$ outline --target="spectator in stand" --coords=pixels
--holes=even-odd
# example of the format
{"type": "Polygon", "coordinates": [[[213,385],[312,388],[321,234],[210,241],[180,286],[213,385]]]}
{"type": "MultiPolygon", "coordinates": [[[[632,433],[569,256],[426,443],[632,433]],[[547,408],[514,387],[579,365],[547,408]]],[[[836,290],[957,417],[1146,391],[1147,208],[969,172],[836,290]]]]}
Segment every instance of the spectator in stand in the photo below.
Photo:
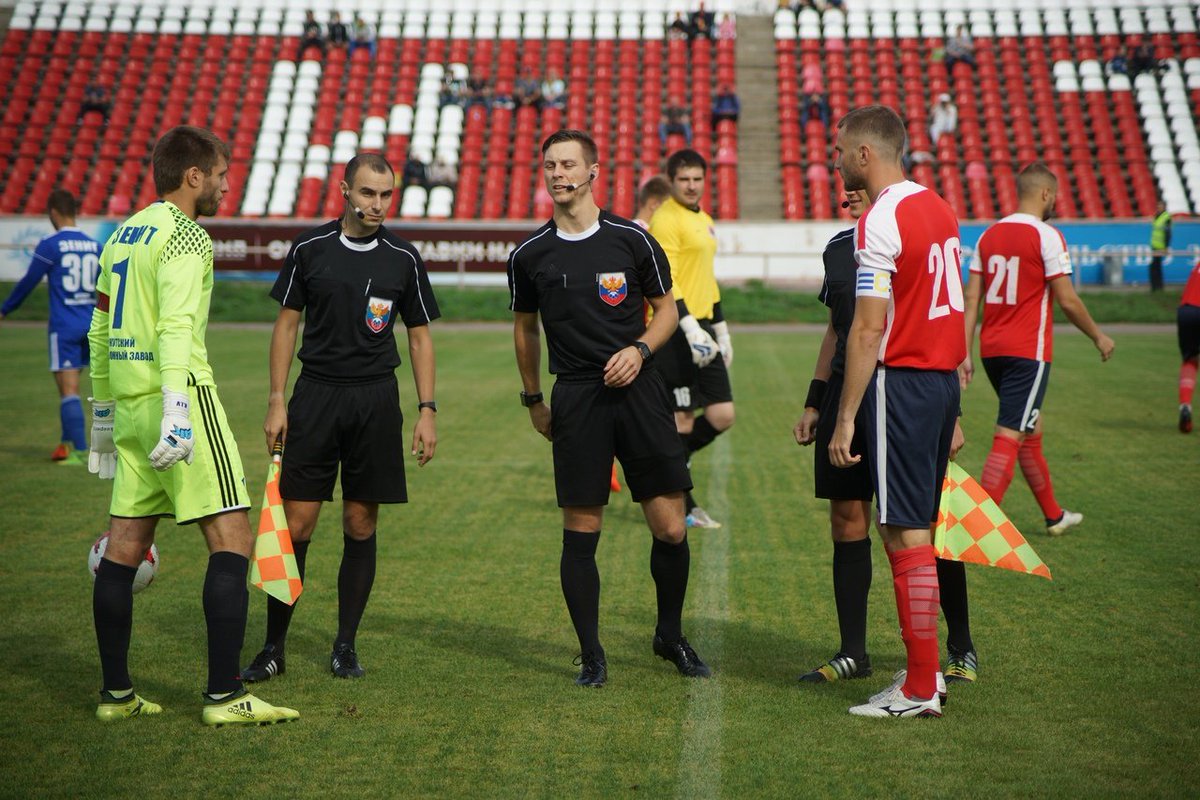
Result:
{"type": "Polygon", "coordinates": [[[957,108],[953,103],[949,94],[944,93],[939,96],[937,101],[931,110],[931,121],[929,132],[931,141],[936,149],[937,143],[942,135],[955,133],[957,125],[957,108]]]}
{"type": "Polygon", "coordinates": [[[344,47],[349,43],[349,37],[347,26],[340,20],[340,14],[336,11],[332,11],[328,28],[328,43],[333,46],[344,47]]]}
{"type": "Polygon", "coordinates": [[[302,59],[306,51],[314,47],[320,50],[322,57],[326,54],[326,45],[321,32],[321,26],[316,20],[313,10],[307,11],[298,52],[298,60],[302,59]]]}
{"type": "Polygon", "coordinates": [[[836,9],[843,12],[845,11],[845,4],[844,0],[826,0],[826,9],[836,9]]]}
{"type": "Polygon", "coordinates": [[[473,76],[468,79],[466,89],[466,105],[468,108],[474,105],[481,105],[486,108],[490,108],[491,102],[491,88],[489,82],[483,76],[473,76]]]}
{"type": "Polygon", "coordinates": [[[443,83],[439,95],[439,107],[443,108],[448,105],[463,105],[463,95],[465,87],[460,81],[455,80],[452,74],[447,72],[444,77],[443,83]]]}
{"type": "Polygon", "coordinates": [[[722,16],[717,32],[717,38],[720,40],[736,40],[737,36],[736,27],[736,21],[731,13],[726,12],[722,16]]]}
{"type": "Polygon", "coordinates": [[[969,64],[973,69],[976,65],[973,41],[966,31],[965,26],[959,25],[955,35],[947,40],[944,53],[944,62],[947,72],[952,72],[953,67],[956,63],[963,62],[969,64]]]}
{"type": "Polygon", "coordinates": [[[801,90],[801,95],[820,94],[824,95],[825,91],[823,72],[819,64],[814,62],[810,62],[803,67],[801,74],[802,81],[801,90]]]}
{"type": "Polygon", "coordinates": [[[429,187],[444,186],[451,188],[455,188],[458,180],[458,172],[456,166],[448,162],[444,157],[439,155],[435,160],[429,171],[429,187]]]}
{"type": "Polygon", "coordinates": [[[680,40],[689,38],[690,32],[690,27],[688,23],[684,18],[682,12],[676,12],[675,16],[668,30],[668,38],[672,40],[680,40]]]}
{"type": "Polygon", "coordinates": [[[1158,75],[1163,69],[1162,63],[1156,58],[1153,47],[1149,42],[1142,42],[1133,52],[1129,60],[1129,73],[1131,78],[1135,78],[1143,72],[1152,72],[1158,75]]]}
{"type": "Polygon", "coordinates": [[[84,90],[84,94],[79,114],[79,121],[83,120],[89,112],[99,112],[105,121],[107,121],[111,104],[108,100],[105,89],[101,86],[94,84],[88,84],[84,90]]]}
{"type": "Polygon", "coordinates": [[[660,141],[665,148],[669,136],[673,134],[681,134],[685,139],[686,143],[690,145],[692,138],[692,129],[687,111],[676,101],[666,108],[665,119],[659,126],[659,133],[660,141]]]}
{"type": "Polygon", "coordinates": [[[414,153],[410,152],[403,168],[401,179],[401,184],[403,188],[415,185],[428,188],[430,184],[429,168],[427,164],[414,153]]]}
{"type": "Polygon", "coordinates": [[[814,115],[820,118],[823,125],[828,128],[830,121],[830,110],[826,95],[822,92],[814,92],[802,95],[800,106],[800,120],[802,129],[806,125],[810,117],[814,115]]]}
{"type": "Polygon", "coordinates": [[[516,107],[512,93],[505,89],[507,82],[498,83],[491,97],[491,108],[511,110],[516,107]]]}
{"type": "Polygon", "coordinates": [[[1112,55],[1112,57],[1107,60],[1106,65],[1107,73],[1110,77],[1117,74],[1128,75],[1129,69],[1128,59],[1124,54],[1118,51],[1112,55]]]}
{"type": "Polygon", "coordinates": [[[689,39],[693,39],[698,37],[713,38],[714,33],[715,17],[714,12],[706,11],[703,0],[698,5],[697,10],[690,14],[690,24],[689,39]]]}
{"type": "Polygon", "coordinates": [[[541,100],[544,108],[563,109],[566,104],[566,85],[557,69],[552,67],[548,69],[546,77],[541,86],[541,100]]]}
{"type": "Polygon", "coordinates": [[[375,56],[376,50],[376,41],[375,32],[372,26],[356,13],[352,24],[352,37],[349,49],[349,54],[352,58],[357,49],[364,48],[368,49],[372,60],[375,56]]]}
{"type": "Polygon", "coordinates": [[[535,77],[531,68],[527,66],[522,68],[521,73],[516,82],[513,97],[517,106],[534,106],[540,108],[542,100],[541,84],[535,77]]]}
{"type": "Polygon", "coordinates": [[[723,84],[719,88],[714,100],[712,112],[712,125],[714,129],[720,120],[730,120],[737,123],[740,112],[740,101],[732,87],[727,84],[723,84]]]}

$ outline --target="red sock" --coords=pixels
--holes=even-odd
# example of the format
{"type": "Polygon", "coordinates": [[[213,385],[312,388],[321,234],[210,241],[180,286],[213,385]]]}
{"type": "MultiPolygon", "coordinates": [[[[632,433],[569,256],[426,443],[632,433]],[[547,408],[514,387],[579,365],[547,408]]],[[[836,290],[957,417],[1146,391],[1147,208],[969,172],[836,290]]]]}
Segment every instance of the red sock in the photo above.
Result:
{"type": "Polygon", "coordinates": [[[1183,362],[1180,372],[1179,381],[1179,400],[1180,404],[1191,405],[1197,378],[1198,361],[1195,357],[1183,362]]]}
{"type": "Polygon", "coordinates": [[[939,654],[937,632],[940,596],[936,570],[935,551],[931,545],[920,545],[889,554],[892,563],[893,581],[902,636],[907,654],[907,675],[903,690],[909,698],[930,699],[936,692],[936,673],[939,667],[939,654]]]}
{"type": "Polygon", "coordinates": [[[982,470],[980,484],[997,504],[1001,503],[1012,480],[1020,444],[1018,440],[999,434],[995,434],[991,451],[989,452],[982,470]]]}
{"type": "Polygon", "coordinates": [[[1063,511],[1056,501],[1048,467],[1043,455],[1041,434],[1034,434],[1026,437],[1020,445],[1019,460],[1024,476],[1035,496],[1045,518],[1050,521],[1055,521],[1062,517],[1063,511]]]}

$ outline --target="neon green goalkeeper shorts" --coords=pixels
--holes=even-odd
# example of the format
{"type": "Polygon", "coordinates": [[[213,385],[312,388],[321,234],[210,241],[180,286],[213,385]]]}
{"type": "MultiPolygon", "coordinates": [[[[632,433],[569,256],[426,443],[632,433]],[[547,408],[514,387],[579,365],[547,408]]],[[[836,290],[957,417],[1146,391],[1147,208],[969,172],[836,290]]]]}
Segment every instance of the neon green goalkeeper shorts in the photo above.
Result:
{"type": "Polygon", "coordinates": [[[240,454],[214,386],[188,386],[191,419],[195,441],[192,464],[181,462],[162,472],[153,469],[148,457],[161,438],[162,398],[159,394],[119,400],[116,406],[114,438],[118,456],[110,513],[120,517],[174,516],[180,526],[219,513],[250,507],[240,454]]]}

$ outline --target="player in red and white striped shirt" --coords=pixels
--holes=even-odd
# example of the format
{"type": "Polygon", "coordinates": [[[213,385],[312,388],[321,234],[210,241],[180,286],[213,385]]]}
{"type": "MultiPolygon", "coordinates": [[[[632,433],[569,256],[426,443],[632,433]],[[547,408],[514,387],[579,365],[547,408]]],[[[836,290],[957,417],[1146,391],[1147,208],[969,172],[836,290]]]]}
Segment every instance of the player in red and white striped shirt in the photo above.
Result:
{"type": "Polygon", "coordinates": [[[1189,433],[1193,430],[1192,409],[1192,399],[1197,379],[1198,357],[1200,357],[1200,261],[1198,261],[1189,276],[1177,312],[1177,332],[1182,361],[1179,377],[1179,431],[1189,433]]]}
{"type": "Polygon", "coordinates": [[[1099,329],[1073,288],[1070,278],[1072,268],[1064,236],[1046,222],[1052,215],[1057,191],[1057,178],[1044,164],[1037,162],[1026,167],[1018,176],[1019,210],[991,225],[980,238],[972,264],[966,294],[965,324],[968,354],[960,369],[963,387],[972,379],[974,370],[969,353],[982,295],[984,310],[979,352],[989,379],[999,396],[999,410],[992,448],[985,462],[980,483],[998,504],[1002,501],[1018,463],[1043,512],[1050,535],[1060,535],[1081,522],[1082,515],[1059,507],[1042,449],[1041,405],[1046,391],[1053,348],[1053,299],[1077,328],[1091,338],[1105,362],[1111,355],[1115,343],[1099,329]]]}
{"type": "Polygon", "coordinates": [[[891,562],[899,619],[907,656],[907,670],[889,688],[849,711],[855,715],[885,717],[941,717],[937,630],[939,587],[930,527],[936,518],[959,405],[959,386],[956,369],[967,353],[962,330],[963,303],[958,222],[952,210],[938,195],[905,178],[900,161],[907,135],[897,113],[880,105],[852,110],[838,123],[837,164],[847,191],[865,190],[874,204],[857,225],[855,247],[858,272],[854,320],[848,337],[844,387],[829,451],[832,464],[845,467],[858,462],[862,456],[851,452],[856,416],[861,405],[868,423],[866,431],[881,534],[891,562]]]}

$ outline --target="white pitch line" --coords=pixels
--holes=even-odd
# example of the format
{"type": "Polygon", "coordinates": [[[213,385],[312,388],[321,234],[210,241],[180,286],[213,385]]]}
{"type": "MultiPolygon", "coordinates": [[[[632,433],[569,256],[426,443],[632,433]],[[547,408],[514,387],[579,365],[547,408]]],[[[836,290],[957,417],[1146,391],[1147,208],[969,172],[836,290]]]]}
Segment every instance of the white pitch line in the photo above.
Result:
{"type": "MultiPolygon", "coordinates": [[[[678,797],[693,799],[721,797],[722,775],[721,769],[723,726],[722,670],[723,654],[722,626],[717,626],[692,639],[697,651],[714,669],[714,678],[697,682],[691,687],[687,713],[683,723],[683,743],[680,751],[678,797]]],[[[689,599],[684,611],[685,634],[687,621],[700,619],[725,620],[728,615],[729,536],[732,527],[727,492],[728,475],[732,464],[730,440],[724,436],[718,438],[710,448],[711,467],[710,478],[701,501],[725,526],[716,530],[695,531],[694,538],[703,538],[703,553],[693,553],[689,583],[689,599]]]]}

